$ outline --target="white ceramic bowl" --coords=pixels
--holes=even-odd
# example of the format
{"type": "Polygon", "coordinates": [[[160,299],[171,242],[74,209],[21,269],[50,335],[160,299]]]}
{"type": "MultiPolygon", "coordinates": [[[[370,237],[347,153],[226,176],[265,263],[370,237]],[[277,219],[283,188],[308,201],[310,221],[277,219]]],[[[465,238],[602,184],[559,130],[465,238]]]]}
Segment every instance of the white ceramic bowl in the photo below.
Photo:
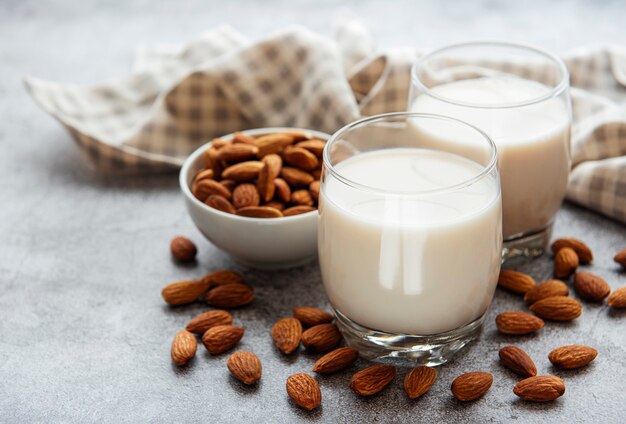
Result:
{"type": "MultiPolygon", "coordinates": [[[[194,197],[190,188],[191,181],[198,171],[203,168],[203,153],[210,146],[210,142],[196,149],[185,161],[180,172],[179,181],[188,211],[193,221],[202,234],[212,243],[246,265],[264,269],[289,268],[307,263],[317,258],[317,235],[318,211],[293,216],[267,219],[243,217],[223,212],[208,206],[194,197]]],[[[264,128],[244,131],[244,133],[255,136],[291,130],[305,131],[321,139],[327,140],[331,135],[325,133],[297,128],[264,128]]],[[[232,139],[233,133],[219,138],[226,140],[232,139]]]]}

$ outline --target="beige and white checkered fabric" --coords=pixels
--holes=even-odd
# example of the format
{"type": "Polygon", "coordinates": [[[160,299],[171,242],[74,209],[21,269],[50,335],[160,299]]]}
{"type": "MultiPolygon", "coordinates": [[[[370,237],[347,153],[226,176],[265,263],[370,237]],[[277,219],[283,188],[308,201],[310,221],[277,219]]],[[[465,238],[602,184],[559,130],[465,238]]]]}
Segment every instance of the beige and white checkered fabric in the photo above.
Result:
{"type": "MultiPolygon", "coordinates": [[[[290,28],[253,44],[229,27],[220,27],[183,47],[143,48],[138,53],[131,77],[124,81],[88,87],[54,83],[33,78],[25,78],[26,88],[40,106],[64,125],[101,172],[112,173],[166,172],[177,169],[190,152],[205,141],[237,130],[271,126],[296,126],[331,132],[360,117],[380,113],[406,110],[411,67],[418,55],[415,49],[399,48],[377,53],[368,31],[356,22],[347,20],[338,28],[335,40],[326,39],[300,27],[290,28]]],[[[571,76],[574,118],[572,148],[573,166],[568,193],[568,199],[626,223],[626,55],[626,51],[613,47],[580,49],[565,57],[571,76]]]]}

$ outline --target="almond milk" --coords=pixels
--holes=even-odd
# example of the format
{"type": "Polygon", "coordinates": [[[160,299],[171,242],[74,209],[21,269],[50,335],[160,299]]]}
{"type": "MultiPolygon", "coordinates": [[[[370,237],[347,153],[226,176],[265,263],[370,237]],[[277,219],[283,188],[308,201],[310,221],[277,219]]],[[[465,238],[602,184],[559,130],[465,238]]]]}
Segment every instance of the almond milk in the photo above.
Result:
{"type": "Polygon", "coordinates": [[[460,189],[427,194],[414,194],[419,191],[436,190],[470,180],[485,168],[481,165],[457,155],[433,150],[413,148],[391,148],[356,155],[337,164],[335,168],[343,177],[375,189],[369,190],[353,187],[327,173],[320,196],[319,255],[323,281],[330,301],[334,308],[356,323],[374,330],[415,335],[437,334],[459,328],[482,316],[490,303],[498,276],[502,245],[500,192],[497,177],[491,173],[460,189]]]}

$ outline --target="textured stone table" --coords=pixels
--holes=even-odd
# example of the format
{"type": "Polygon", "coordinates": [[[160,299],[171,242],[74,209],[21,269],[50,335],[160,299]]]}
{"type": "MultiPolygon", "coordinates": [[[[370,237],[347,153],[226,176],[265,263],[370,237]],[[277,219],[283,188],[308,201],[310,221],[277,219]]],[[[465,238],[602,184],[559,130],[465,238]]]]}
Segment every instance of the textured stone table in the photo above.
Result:
{"type": "MultiPolygon", "coordinates": [[[[0,422],[374,422],[422,421],[427,422],[626,422],[626,313],[586,304],[582,318],[570,324],[549,324],[538,336],[514,338],[496,334],[493,317],[502,310],[523,307],[518,297],[497,291],[481,340],[452,363],[441,368],[438,382],[424,398],[411,403],[400,389],[403,370],[390,388],[370,399],[359,399],[347,387],[351,372],[367,364],[361,360],[353,369],[328,378],[320,378],[324,399],[321,409],[308,414],[293,406],[283,389],[287,375],[309,369],[317,357],[303,353],[283,358],[272,346],[268,328],[297,304],[327,306],[316,264],[281,273],[259,272],[242,268],[201,238],[184,211],[174,175],[153,178],[107,179],[92,172],[67,134],[54,121],[38,110],[22,89],[19,78],[26,74],[67,82],[90,83],[125,76],[134,45],[158,41],[181,42],[206,29],[226,21],[253,38],[296,21],[330,35],[336,6],[324,1],[306,1],[295,7],[289,2],[205,2],[125,1],[118,4],[57,1],[42,6],[33,1],[3,0],[0,9],[0,422]],[[201,346],[192,365],[179,371],[169,363],[170,340],[191,316],[207,308],[200,305],[170,310],[160,299],[160,287],[173,280],[196,276],[220,267],[232,267],[245,273],[258,294],[253,307],[235,311],[235,321],[248,329],[240,347],[256,351],[264,364],[264,377],[257,387],[244,387],[230,377],[225,366],[226,356],[210,357],[201,346]],[[555,373],[565,379],[568,389],[564,397],[550,404],[527,404],[516,399],[511,390],[517,379],[497,363],[497,349],[506,344],[517,343],[534,357],[541,373],[555,373]],[[601,352],[593,365],[580,371],[561,372],[550,368],[546,354],[555,346],[579,342],[594,346],[601,352]],[[487,396],[476,402],[461,405],[452,398],[448,388],[454,376],[473,369],[493,372],[496,381],[487,396]],[[197,240],[200,250],[197,266],[181,267],[171,261],[167,247],[170,238],[179,232],[197,240]]],[[[559,52],[587,42],[626,42],[623,20],[626,10],[624,3],[551,2],[529,1],[507,6],[493,1],[442,3],[393,2],[355,1],[348,4],[369,25],[383,46],[406,44],[428,47],[466,38],[506,38],[537,43],[559,52]]],[[[590,244],[598,258],[589,269],[607,279],[613,288],[626,284],[626,275],[610,260],[616,250],[626,247],[626,226],[567,204],[558,216],[556,234],[579,237],[590,244]]],[[[520,267],[540,280],[551,275],[551,262],[547,256],[520,267]]]]}

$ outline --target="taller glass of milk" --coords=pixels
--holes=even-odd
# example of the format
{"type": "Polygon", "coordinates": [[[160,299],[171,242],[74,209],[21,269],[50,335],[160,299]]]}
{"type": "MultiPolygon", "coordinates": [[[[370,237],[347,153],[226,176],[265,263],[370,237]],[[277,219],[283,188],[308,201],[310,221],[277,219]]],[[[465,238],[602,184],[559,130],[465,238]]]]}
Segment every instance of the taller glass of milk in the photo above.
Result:
{"type": "MultiPolygon", "coordinates": [[[[504,252],[508,257],[522,255],[533,257],[542,254],[549,241],[555,216],[565,195],[570,165],[570,143],[571,109],[568,72],[562,60],[547,52],[528,46],[496,42],[473,42],[444,47],[421,58],[412,68],[412,81],[409,99],[409,109],[413,112],[438,114],[457,118],[475,126],[486,132],[497,145],[502,189],[504,252]]],[[[461,135],[450,132],[424,132],[423,128],[415,127],[423,137],[429,137],[431,146],[472,157],[473,144],[465,141],[461,135]]]]}

